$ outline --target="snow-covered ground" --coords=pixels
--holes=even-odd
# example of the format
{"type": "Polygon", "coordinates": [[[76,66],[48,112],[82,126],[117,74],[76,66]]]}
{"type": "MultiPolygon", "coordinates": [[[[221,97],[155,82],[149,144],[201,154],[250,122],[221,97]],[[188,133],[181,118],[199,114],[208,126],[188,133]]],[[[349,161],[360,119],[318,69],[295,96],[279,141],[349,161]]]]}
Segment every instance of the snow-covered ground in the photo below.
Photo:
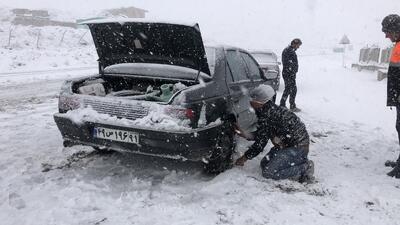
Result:
{"type": "MultiPolygon", "coordinates": [[[[301,184],[289,181],[275,181],[263,179],[258,165],[262,155],[250,161],[242,168],[235,167],[215,177],[203,175],[200,164],[118,153],[100,154],[87,147],[63,148],[61,136],[51,116],[57,111],[57,94],[63,80],[72,77],[89,75],[96,72],[96,53],[89,36],[85,36],[85,45],[79,41],[85,31],[70,29],[60,45],[63,31],[56,28],[43,28],[41,39],[37,48],[37,33],[26,27],[17,27],[14,31],[16,36],[8,46],[8,24],[1,20],[0,48],[0,224],[11,225],[40,225],[159,224],[315,224],[400,224],[400,180],[385,176],[389,169],[382,164],[388,159],[394,159],[400,154],[395,127],[395,111],[385,107],[386,80],[378,82],[374,73],[351,70],[349,65],[357,54],[356,50],[348,55],[346,68],[342,68],[342,55],[323,50],[308,49],[306,45],[299,49],[300,70],[298,76],[298,105],[303,111],[298,114],[306,124],[312,139],[310,157],[315,163],[316,182],[309,184],[301,184]]],[[[238,152],[244,152],[250,143],[241,140],[238,152]]],[[[282,93],[282,85],[278,98],[282,93]]]]}
{"type": "MultiPolygon", "coordinates": [[[[14,75],[0,76],[0,131],[0,218],[1,224],[158,224],[353,224],[400,224],[400,182],[385,175],[389,170],[383,166],[385,160],[395,158],[399,152],[394,125],[394,112],[385,107],[385,83],[376,81],[375,74],[343,68],[340,54],[300,56],[300,71],[298,75],[298,104],[303,110],[300,115],[307,125],[312,138],[310,157],[316,164],[316,182],[311,184],[299,184],[294,182],[265,180],[261,176],[259,166],[261,155],[241,168],[233,168],[215,177],[207,176],[201,173],[200,165],[192,163],[115,153],[103,154],[92,153],[90,148],[81,147],[63,148],[61,137],[51,115],[57,111],[57,91],[62,79],[68,76],[87,75],[87,71],[64,72],[57,76],[47,77],[43,74],[23,75],[28,77],[43,76],[40,80],[19,79],[15,82],[7,83],[14,75]]],[[[249,143],[240,142],[239,151],[244,151],[249,143]]]]}

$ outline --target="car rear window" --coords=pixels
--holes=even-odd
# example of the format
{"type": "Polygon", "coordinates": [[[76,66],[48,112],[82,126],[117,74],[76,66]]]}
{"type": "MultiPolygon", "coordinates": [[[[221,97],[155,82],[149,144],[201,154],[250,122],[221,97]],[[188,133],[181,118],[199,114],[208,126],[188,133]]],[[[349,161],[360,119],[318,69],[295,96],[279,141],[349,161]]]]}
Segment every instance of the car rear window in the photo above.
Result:
{"type": "Polygon", "coordinates": [[[206,57],[207,57],[207,61],[209,68],[211,74],[209,75],[213,76],[215,69],[215,63],[216,59],[215,59],[216,57],[215,48],[209,47],[205,47],[206,57]]]}

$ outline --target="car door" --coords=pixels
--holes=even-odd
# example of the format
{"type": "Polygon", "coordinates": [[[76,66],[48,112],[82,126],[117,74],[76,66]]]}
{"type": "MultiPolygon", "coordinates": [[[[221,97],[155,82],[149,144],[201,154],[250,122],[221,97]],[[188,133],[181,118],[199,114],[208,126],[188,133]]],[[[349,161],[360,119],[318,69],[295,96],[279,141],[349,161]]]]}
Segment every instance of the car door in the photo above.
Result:
{"type": "MultiPolygon", "coordinates": [[[[262,69],[257,62],[251,55],[247,53],[243,53],[242,55],[249,69],[249,71],[250,75],[249,75],[255,86],[257,86],[261,84],[264,84],[272,86],[274,88],[275,83],[271,83],[271,81],[267,78],[262,69]]],[[[273,69],[277,71],[277,74],[279,75],[279,66],[278,65],[276,61],[276,66],[278,67],[273,69]]],[[[278,76],[277,81],[278,83],[279,81],[279,77],[280,76],[278,76]]],[[[275,103],[275,100],[276,96],[275,96],[274,101],[275,103]]]]}
{"type": "MultiPolygon", "coordinates": [[[[253,84],[247,89],[251,90],[261,84],[265,84],[265,80],[262,77],[262,73],[260,68],[255,59],[246,52],[241,52],[241,56],[246,65],[246,69],[248,76],[253,84]]],[[[253,110],[249,110],[247,113],[247,118],[248,116],[251,126],[252,127],[248,129],[252,131],[253,131],[257,122],[257,118],[253,110]]]]}
{"type": "Polygon", "coordinates": [[[244,61],[239,50],[227,50],[226,55],[228,63],[229,68],[232,75],[232,80],[229,84],[232,106],[238,122],[240,127],[245,130],[249,130],[252,124],[254,119],[249,114],[251,107],[249,101],[248,90],[254,86],[248,75],[246,63],[244,61]]]}
{"type": "Polygon", "coordinates": [[[258,64],[254,58],[249,54],[245,52],[242,52],[241,55],[246,64],[248,75],[256,87],[257,86],[260,84],[265,83],[265,81],[262,77],[262,73],[260,68],[258,64]]]}

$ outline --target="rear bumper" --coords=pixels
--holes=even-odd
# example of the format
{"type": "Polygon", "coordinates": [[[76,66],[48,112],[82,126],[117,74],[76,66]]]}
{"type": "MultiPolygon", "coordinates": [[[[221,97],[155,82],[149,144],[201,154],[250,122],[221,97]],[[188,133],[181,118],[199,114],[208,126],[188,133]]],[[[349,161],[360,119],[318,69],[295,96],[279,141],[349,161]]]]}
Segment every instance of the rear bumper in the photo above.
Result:
{"type": "Polygon", "coordinates": [[[205,128],[195,129],[188,131],[172,131],[174,132],[128,127],[104,123],[92,122],[86,121],[80,124],[76,124],[63,114],[59,113],[54,115],[55,121],[62,135],[63,139],[71,145],[86,145],[96,147],[104,147],[119,151],[129,152],[168,158],[183,159],[198,161],[209,156],[212,152],[216,143],[217,136],[222,130],[222,124],[211,126],[205,128]],[[103,139],[95,138],[93,134],[94,128],[98,126],[111,129],[115,129],[133,132],[139,134],[139,144],[128,143],[103,139]]]}

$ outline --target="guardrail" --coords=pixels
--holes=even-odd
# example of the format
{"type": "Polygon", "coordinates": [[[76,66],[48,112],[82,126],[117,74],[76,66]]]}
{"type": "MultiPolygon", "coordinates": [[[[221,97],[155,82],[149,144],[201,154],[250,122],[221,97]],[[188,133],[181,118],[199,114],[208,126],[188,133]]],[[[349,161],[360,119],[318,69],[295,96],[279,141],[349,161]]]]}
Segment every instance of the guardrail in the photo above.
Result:
{"type": "Polygon", "coordinates": [[[392,47],[390,47],[382,49],[380,47],[376,46],[371,46],[373,47],[365,47],[361,49],[360,48],[359,61],[358,63],[354,63],[352,64],[352,68],[356,68],[360,71],[364,70],[377,71],[377,80],[381,80],[387,77],[387,69],[388,69],[390,54],[391,56],[392,47]]]}

